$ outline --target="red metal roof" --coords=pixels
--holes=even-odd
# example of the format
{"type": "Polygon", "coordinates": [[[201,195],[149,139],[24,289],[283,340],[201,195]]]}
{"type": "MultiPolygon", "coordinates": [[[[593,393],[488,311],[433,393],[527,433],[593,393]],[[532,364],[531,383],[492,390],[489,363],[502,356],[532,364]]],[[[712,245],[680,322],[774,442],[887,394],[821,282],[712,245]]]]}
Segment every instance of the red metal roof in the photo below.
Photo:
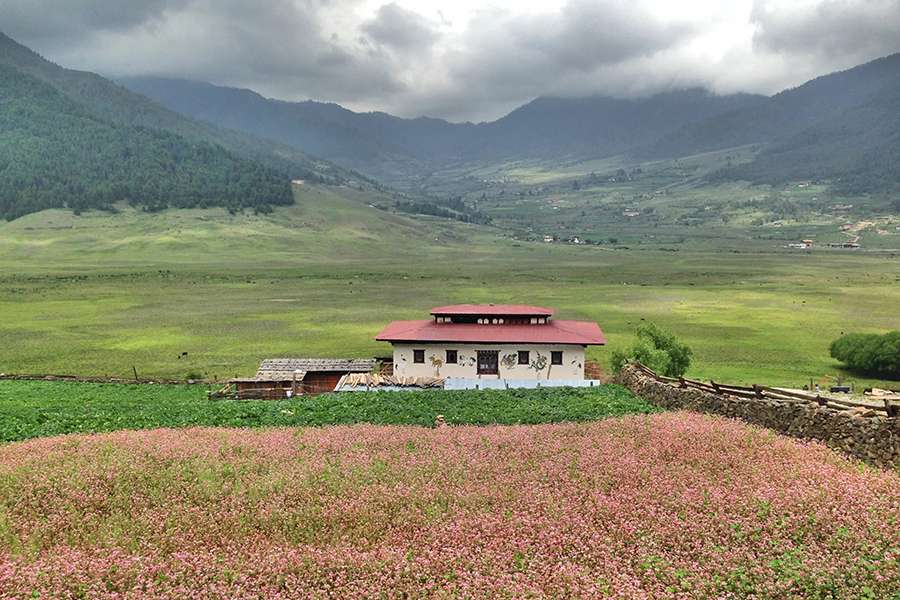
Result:
{"type": "Polygon", "coordinates": [[[446,342],[469,343],[536,343],[590,345],[603,345],[607,342],[604,335],[597,323],[581,321],[554,320],[545,324],[537,325],[515,324],[493,325],[447,323],[437,323],[431,320],[394,321],[384,328],[376,337],[377,341],[400,342],[446,342]]]}
{"type": "Polygon", "coordinates": [[[553,309],[535,306],[506,304],[458,304],[438,307],[431,309],[430,315],[499,315],[510,316],[514,315],[521,316],[550,316],[554,313],[553,309]]]}

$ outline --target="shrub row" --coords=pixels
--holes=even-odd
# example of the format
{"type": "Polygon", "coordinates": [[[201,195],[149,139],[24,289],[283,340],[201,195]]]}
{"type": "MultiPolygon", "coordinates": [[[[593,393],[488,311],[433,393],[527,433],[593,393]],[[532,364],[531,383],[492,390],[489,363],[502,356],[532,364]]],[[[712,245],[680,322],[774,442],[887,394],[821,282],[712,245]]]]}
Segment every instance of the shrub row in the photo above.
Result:
{"type": "Polygon", "coordinates": [[[592,420],[631,413],[649,413],[657,410],[647,402],[634,396],[624,387],[612,385],[593,388],[547,388],[534,390],[478,391],[347,392],[279,401],[265,400],[208,400],[204,386],[129,384],[108,384],[32,381],[1,381],[0,386],[0,441],[11,441],[69,433],[198,426],[249,427],[287,426],[311,426],[362,423],[432,426],[440,414],[448,424],[529,424],[592,420]]]}

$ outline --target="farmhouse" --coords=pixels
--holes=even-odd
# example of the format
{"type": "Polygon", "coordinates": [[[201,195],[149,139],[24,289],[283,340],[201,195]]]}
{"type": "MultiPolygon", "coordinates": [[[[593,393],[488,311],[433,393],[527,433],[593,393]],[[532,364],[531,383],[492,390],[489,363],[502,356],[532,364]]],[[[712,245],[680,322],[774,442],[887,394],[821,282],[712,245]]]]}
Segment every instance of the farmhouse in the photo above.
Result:
{"type": "Polygon", "coordinates": [[[333,391],[341,377],[350,373],[367,373],[373,371],[378,361],[374,359],[295,358],[263,359],[254,377],[236,378],[229,381],[238,397],[282,398],[302,394],[315,394],[333,391]]]}
{"type": "Polygon", "coordinates": [[[376,340],[390,342],[393,346],[393,370],[395,376],[524,380],[583,380],[585,371],[585,348],[590,345],[603,345],[607,341],[597,323],[554,319],[552,309],[534,306],[489,304],[460,304],[433,308],[430,319],[392,322],[377,335],[376,340]]]}

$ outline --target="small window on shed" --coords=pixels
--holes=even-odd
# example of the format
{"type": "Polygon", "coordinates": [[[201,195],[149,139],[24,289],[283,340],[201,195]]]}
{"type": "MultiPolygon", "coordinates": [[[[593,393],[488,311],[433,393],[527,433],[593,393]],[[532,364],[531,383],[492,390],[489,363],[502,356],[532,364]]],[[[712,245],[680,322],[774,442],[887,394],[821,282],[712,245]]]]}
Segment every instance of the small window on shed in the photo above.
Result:
{"type": "Polygon", "coordinates": [[[425,363],[424,349],[413,349],[413,363],[425,363]]]}
{"type": "Polygon", "coordinates": [[[518,353],[518,365],[530,365],[530,351],[524,351],[520,350],[518,353]]]}
{"type": "Polygon", "coordinates": [[[563,351],[551,351],[551,365],[563,365],[563,351]]]}
{"type": "Polygon", "coordinates": [[[457,350],[446,350],[446,364],[457,364],[457,350]]]}

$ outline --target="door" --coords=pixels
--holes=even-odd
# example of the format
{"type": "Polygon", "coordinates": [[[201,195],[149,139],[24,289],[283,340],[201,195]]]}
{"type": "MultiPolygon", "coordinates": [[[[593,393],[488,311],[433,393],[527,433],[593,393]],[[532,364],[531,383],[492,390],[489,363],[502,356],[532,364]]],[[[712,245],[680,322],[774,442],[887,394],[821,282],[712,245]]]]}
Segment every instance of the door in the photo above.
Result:
{"type": "Polygon", "coordinates": [[[479,350],[477,353],[477,375],[498,375],[498,356],[499,352],[495,350],[479,350]]]}

